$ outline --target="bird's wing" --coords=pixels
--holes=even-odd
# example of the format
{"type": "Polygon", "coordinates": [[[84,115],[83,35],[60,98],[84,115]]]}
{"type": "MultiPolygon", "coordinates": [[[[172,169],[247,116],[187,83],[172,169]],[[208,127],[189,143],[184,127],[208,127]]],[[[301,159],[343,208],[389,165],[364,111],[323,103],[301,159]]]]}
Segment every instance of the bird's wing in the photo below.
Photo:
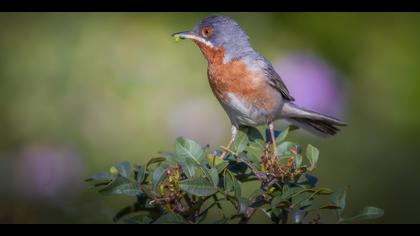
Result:
{"type": "Polygon", "coordinates": [[[261,55],[258,59],[258,60],[262,60],[263,64],[263,70],[268,80],[268,83],[274,88],[280,92],[284,98],[290,101],[294,101],[295,99],[290,95],[289,91],[279,75],[278,74],[274,69],[271,63],[266,59],[262,56],[261,55]]]}

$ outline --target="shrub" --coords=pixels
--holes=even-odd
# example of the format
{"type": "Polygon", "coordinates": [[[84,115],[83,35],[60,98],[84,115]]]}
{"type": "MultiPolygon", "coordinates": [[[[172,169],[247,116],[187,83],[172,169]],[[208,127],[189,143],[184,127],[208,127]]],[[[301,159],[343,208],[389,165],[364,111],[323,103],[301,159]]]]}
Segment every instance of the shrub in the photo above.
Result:
{"type": "Polygon", "coordinates": [[[261,211],[274,223],[338,223],[377,218],[383,216],[383,210],[375,207],[366,207],[356,216],[344,217],[344,210],[346,206],[346,190],[334,191],[328,188],[318,186],[318,179],[310,173],[317,167],[319,152],[317,148],[309,144],[303,149],[299,144],[285,140],[292,127],[276,133],[276,143],[278,155],[273,155],[273,148],[267,130],[265,138],[256,128],[242,126],[235,141],[230,149],[223,149],[227,154],[224,159],[220,158],[222,150],[210,153],[208,147],[203,147],[192,140],[181,138],[176,139],[175,152],[161,152],[158,157],[150,159],[146,164],[133,166],[127,161],[115,165],[107,172],[98,173],[87,180],[99,189],[99,193],[106,195],[128,195],[136,198],[134,204],[119,211],[114,218],[115,222],[153,224],[170,223],[185,223],[189,224],[210,223],[248,223],[256,211],[261,211]],[[254,192],[247,197],[242,194],[243,183],[254,181],[254,192]],[[336,222],[327,222],[319,216],[321,211],[335,212],[336,222]],[[207,215],[212,210],[218,211],[219,219],[210,219],[207,215]],[[234,212],[225,209],[234,207],[234,212]]]}

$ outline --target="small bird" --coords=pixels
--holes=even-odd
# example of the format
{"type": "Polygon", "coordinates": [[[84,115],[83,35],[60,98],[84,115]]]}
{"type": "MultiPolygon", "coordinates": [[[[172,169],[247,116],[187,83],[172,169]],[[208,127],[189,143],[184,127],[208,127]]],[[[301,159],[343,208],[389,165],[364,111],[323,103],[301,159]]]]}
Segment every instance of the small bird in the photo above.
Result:
{"type": "MultiPolygon", "coordinates": [[[[226,112],[232,124],[232,136],[225,150],[233,144],[240,125],[253,126],[268,125],[273,144],[275,143],[274,127],[273,122],[280,119],[285,120],[295,126],[321,137],[334,136],[339,130],[338,126],[345,126],[345,123],[335,118],[297,106],[294,99],[284,83],[269,61],[251,47],[248,36],[234,20],[226,16],[211,16],[202,20],[190,31],[179,32],[172,35],[178,39],[190,39],[195,42],[208,62],[208,80],[214,94],[226,112]]],[[[272,152],[277,153],[275,144],[272,152]]]]}

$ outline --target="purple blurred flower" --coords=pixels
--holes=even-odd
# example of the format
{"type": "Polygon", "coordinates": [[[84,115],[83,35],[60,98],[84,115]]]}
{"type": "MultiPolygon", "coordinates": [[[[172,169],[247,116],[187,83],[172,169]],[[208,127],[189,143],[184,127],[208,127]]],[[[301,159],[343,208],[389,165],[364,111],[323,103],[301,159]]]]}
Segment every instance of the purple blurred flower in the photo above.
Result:
{"type": "Polygon", "coordinates": [[[57,202],[67,199],[79,191],[82,183],[84,166],[79,156],[74,151],[67,148],[58,147],[46,145],[32,145],[24,148],[21,153],[17,158],[15,162],[15,174],[16,188],[19,194],[25,197],[36,198],[57,202]]]}
{"type": "Polygon", "coordinates": [[[313,55],[306,53],[297,53],[288,55],[273,66],[282,78],[289,90],[292,96],[296,99],[295,103],[303,107],[316,111],[340,118],[344,109],[346,96],[344,89],[343,82],[339,75],[332,66],[323,60],[313,55]]]}

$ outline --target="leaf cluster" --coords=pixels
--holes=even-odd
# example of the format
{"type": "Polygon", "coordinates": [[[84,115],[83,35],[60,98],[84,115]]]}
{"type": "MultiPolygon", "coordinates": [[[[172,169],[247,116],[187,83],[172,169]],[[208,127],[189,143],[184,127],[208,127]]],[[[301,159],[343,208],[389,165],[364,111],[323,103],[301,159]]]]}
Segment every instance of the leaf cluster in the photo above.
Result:
{"type": "Polygon", "coordinates": [[[345,217],[344,212],[346,205],[346,191],[334,191],[328,188],[318,186],[318,179],[311,173],[316,169],[319,158],[319,150],[310,144],[303,148],[299,144],[286,140],[291,128],[276,133],[275,144],[270,143],[269,135],[263,136],[256,128],[242,126],[233,144],[229,149],[217,150],[211,153],[208,147],[204,147],[192,140],[180,137],[176,140],[175,152],[163,152],[141,165],[132,165],[127,161],[114,165],[109,171],[96,174],[88,179],[103,195],[126,195],[136,197],[135,202],[119,211],[114,218],[115,222],[143,224],[161,224],[165,223],[182,224],[217,223],[248,223],[256,211],[261,211],[274,223],[329,223],[321,220],[320,211],[336,212],[336,223],[351,222],[359,220],[374,219],[383,216],[383,210],[375,207],[365,207],[357,216],[345,217]],[[254,191],[247,197],[241,192],[245,182],[253,182],[254,191]],[[214,210],[218,212],[219,219],[210,219],[209,212],[214,210]],[[224,159],[220,158],[222,151],[227,152],[224,159]],[[226,210],[234,208],[234,212],[226,210]]]}

